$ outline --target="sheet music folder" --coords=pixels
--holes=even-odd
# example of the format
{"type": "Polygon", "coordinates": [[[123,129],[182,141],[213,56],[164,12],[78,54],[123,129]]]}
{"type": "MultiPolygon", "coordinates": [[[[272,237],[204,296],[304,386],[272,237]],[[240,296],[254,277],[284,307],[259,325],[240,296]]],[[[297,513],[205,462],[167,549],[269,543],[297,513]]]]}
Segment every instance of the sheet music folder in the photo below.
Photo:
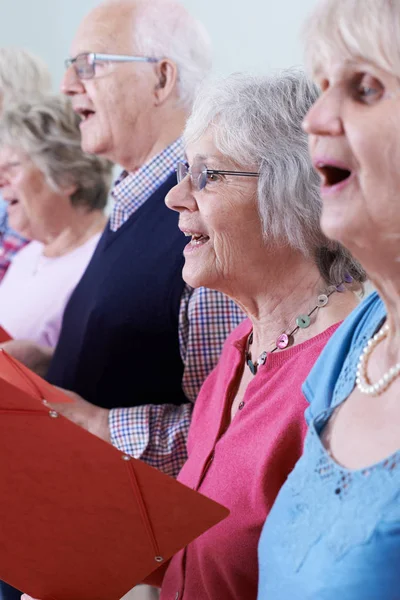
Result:
{"type": "Polygon", "coordinates": [[[0,578],[34,597],[44,600],[118,600],[197,536],[226,517],[228,510],[139,460],[133,459],[59,415],[46,402],[71,402],[67,396],[34,374],[4,351],[0,352],[0,578]]]}

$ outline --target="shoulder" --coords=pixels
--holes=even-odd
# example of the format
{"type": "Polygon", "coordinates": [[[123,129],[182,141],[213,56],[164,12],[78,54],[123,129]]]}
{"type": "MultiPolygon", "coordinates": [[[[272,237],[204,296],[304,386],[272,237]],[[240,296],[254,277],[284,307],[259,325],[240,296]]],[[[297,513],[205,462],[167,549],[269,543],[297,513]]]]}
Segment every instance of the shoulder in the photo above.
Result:
{"type": "Polygon", "coordinates": [[[348,372],[349,383],[355,369],[353,363],[357,362],[366,339],[372,336],[374,332],[386,314],[385,307],[378,294],[374,292],[367,297],[344,321],[332,336],[321,353],[303,386],[303,392],[311,406],[311,410],[314,415],[330,406],[333,399],[333,393],[341,372],[346,364],[348,372]]]}

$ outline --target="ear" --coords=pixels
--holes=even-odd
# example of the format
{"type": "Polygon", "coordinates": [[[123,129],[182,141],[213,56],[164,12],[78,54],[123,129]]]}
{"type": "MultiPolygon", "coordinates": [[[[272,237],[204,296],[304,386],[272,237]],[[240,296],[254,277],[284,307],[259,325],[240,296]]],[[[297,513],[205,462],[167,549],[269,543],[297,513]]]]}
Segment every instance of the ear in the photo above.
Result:
{"type": "Polygon", "coordinates": [[[64,185],[60,186],[61,192],[62,194],[71,198],[77,191],[78,189],[78,184],[67,183],[64,185]]]}
{"type": "Polygon", "coordinates": [[[178,77],[178,70],[176,64],[172,61],[166,58],[164,58],[156,64],[156,72],[157,82],[154,91],[156,105],[161,105],[172,96],[176,89],[178,77]]]}

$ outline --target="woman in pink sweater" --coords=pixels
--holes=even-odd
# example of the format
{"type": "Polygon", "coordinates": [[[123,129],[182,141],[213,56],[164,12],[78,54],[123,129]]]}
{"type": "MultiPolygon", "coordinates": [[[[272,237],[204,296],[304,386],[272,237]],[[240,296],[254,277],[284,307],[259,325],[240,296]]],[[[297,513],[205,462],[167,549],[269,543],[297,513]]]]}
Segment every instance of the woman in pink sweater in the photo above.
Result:
{"type": "Polygon", "coordinates": [[[196,104],[185,133],[187,164],[178,165],[178,185],[167,195],[167,205],[180,213],[179,226],[191,238],[185,250],[184,279],[195,288],[200,285],[220,290],[235,300],[249,317],[227,340],[218,366],[205,382],[196,403],[188,440],[188,459],[179,476],[180,481],[228,507],[231,512],[228,518],[201,536],[171,560],[162,581],[161,600],[255,600],[257,595],[257,545],[262,526],[279,490],[301,454],[306,427],[303,415],[306,405],[301,386],[318,356],[340,322],[357,304],[357,297],[346,288],[358,289],[363,278],[363,271],[339,245],[327,241],[319,227],[320,204],[318,179],[308,158],[306,137],[301,130],[301,122],[318,93],[301,73],[290,71],[276,77],[255,79],[244,76],[233,76],[203,91],[196,104]]]}
{"type": "Polygon", "coordinates": [[[257,546],[262,526],[279,490],[301,454],[306,427],[303,415],[306,404],[301,392],[301,386],[322,349],[341,321],[358,303],[353,290],[360,289],[365,274],[340,245],[328,241],[320,230],[319,180],[309,161],[306,138],[300,124],[317,95],[317,90],[300,72],[288,71],[277,77],[255,78],[235,75],[202,91],[186,129],[185,138],[188,163],[178,164],[178,184],[166,198],[167,206],[179,212],[179,227],[190,238],[185,250],[184,278],[192,287],[205,286],[219,290],[234,299],[249,317],[228,338],[218,365],[204,384],[196,402],[188,440],[188,459],[179,476],[181,482],[230,508],[230,516],[173,557],[166,569],[160,570],[148,582],[161,584],[161,600],[255,600],[257,595],[257,546]]]}

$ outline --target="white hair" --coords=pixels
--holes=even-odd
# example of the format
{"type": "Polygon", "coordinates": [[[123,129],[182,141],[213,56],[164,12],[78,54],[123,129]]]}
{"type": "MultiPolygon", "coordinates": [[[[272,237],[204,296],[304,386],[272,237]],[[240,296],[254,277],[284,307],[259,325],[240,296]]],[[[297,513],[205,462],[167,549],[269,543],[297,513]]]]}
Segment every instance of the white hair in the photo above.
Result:
{"type": "Polygon", "coordinates": [[[400,2],[396,0],[320,0],[307,21],[303,31],[305,50],[306,63],[310,73],[315,74],[322,65],[333,58],[360,59],[374,64],[379,67],[400,77],[400,2]]]}
{"type": "Polygon", "coordinates": [[[318,89],[301,71],[290,69],[271,76],[255,77],[243,74],[236,74],[205,86],[196,100],[184,134],[185,144],[194,143],[207,132],[211,132],[216,148],[238,165],[238,170],[258,171],[258,206],[266,243],[273,245],[287,245],[301,252],[306,256],[313,256],[325,281],[330,285],[342,282],[346,273],[352,275],[356,281],[364,281],[365,273],[342,246],[327,239],[320,228],[320,218],[322,205],[319,190],[320,182],[309,157],[307,138],[301,127],[303,119],[318,96],[318,89]]]}
{"type": "Polygon", "coordinates": [[[21,48],[13,47],[2,47],[0,50],[0,96],[1,100],[0,105],[5,106],[10,103],[21,101],[31,97],[49,92],[51,87],[51,79],[50,74],[46,65],[41,59],[21,48]]]}
{"type": "Polygon", "coordinates": [[[26,154],[44,175],[49,185],[57,191],[73,186],[77,188],[71,197],[72,204],[88,206],[89,210],[102,209],[106,206],[112,173],[112,163],[102,158],[83,152],[81,148],[80,118],[73,110],[69,99],[59,95],[55,96],[47,95],[28,102],[9,106],[4,112],[0,121],[0,147],[6,147],[26,154]]]}
{"type": "Polygon", "coordinates": [[[134,42],[135,48],[141,55],[159,58],[169,58],[176,64],[178,72],[178,95],[181,103],[186,109],[190,110],[202,81],[208,75],[212,65],[211,42],[203,24],[189,14],[183,6],[173,0],[152,0],[147,2],[135,2],[139,9],[135,17],[134,42]]]}

